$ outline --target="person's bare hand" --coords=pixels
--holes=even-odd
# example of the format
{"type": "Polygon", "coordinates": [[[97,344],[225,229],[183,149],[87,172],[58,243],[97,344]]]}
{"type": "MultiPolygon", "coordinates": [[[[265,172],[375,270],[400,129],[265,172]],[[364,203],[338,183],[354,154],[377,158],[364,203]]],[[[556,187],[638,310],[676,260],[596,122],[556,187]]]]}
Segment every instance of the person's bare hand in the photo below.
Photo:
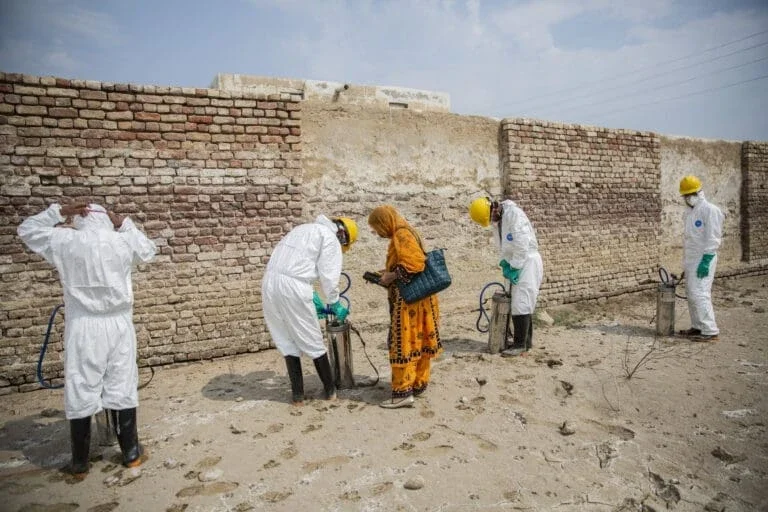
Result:
{"type": "Polygon", "coordinates": [[[73,215],[78,215],[85,216],[88,214],[87,209],[87,203],[78,202],[74,202],[66,205],[63,205],[60,209],[60,214],[64,217],[69,217],[73,215]]]}
{"type": "Polygon", "coordinates": [[[124,217],[120,216],[112,211],[108,211],[107,214],[115,229],[119,229],[124,221],[124,217]]]}
{"type": "Polygon", "coordinates": [[[397,276],[398,275],[394,272],[383,272],[381,275],[380,284],[384,286],[387,286],[394,282],[397,276]]]}

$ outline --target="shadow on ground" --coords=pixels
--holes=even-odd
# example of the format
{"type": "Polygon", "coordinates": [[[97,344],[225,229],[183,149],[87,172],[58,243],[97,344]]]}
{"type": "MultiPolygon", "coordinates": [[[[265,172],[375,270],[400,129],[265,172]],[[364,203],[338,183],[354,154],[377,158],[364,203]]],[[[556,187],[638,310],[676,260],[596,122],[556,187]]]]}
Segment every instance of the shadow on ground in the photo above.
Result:
{"type": "Polygon", "coordinates": [[[458,353],[488,353],[488,343],[484,341],[479,341],[466,338],[456,337],[451,338],[445,338],[441,340],[443,345],[444,351],[458,353]]]}
{"type": "MultiPolygon", "coordinates": [[[[280,375],[273,371],[257,371],[242,375],[228,373],[213,377],[202,389],[203,396],[211,400],[230,401],[259,401],[264,400],[282,403],[289,403],[291,398],[291,390],[290,383],[286,375],[280,375]]],[[[339,397],[349,400],[365,402],[371,404],[378,404],[383,398],[381,388],[388,386],[388,381],[380,379],[375,386],[375,375],[371,370],[371,376],[354,373],[355,388],[338,390],[339,397]]],[[[304,373],[304,388],[306,400],[322,399],[323,393],[323,386],[316,373],[304,373]]],[[[314,367],[310,362],[311,371],[314,372],[314,367]]],[[[302,362],[306,371],[306,361],[302,362]]]]}
{"type": "Polygon", "coordinates": [[[57,468],[69,460],[70,451],[68,423],[65,418],[63,411],[55,410],[46,410],[44,414],[31,415],[20,419],[6,422],[0,430],[0,451],[20,451],[29,463],[42,468],[57,468]]]}

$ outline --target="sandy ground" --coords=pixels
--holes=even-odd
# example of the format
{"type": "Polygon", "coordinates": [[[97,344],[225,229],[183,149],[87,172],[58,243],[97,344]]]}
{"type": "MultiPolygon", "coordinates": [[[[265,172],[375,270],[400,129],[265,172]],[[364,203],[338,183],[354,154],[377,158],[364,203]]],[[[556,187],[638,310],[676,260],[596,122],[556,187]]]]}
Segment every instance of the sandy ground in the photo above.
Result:
{"type": "MultiPolygon", "coordinates": [[[[69,461],[68,427],[62,412],[62,392],[46,390],[0,397],[0,509],[12,511],[173,511],[320,510],[401,511],[536,510],[577,511],[768,511],[768,275],[716,281],[714,299],[721,336],[719,343],[699,344],[675,338],[654,338],[655,293],[640,294],[587,304],[550,308],[555,325],[536,327],[533,350],[525,357],[507,359],[487,354],[487,337],[474,329],[477,312],[467,311],[444,316],[441,327],[446,353],[434,363],[431,388],[410,409],[384,410],[376,405],[389,395],[389,369],[385,355],[385,330],[380,327],[362,331],[370,356],[382,375],[379,385],[341,391],[335,403],[318,399],[322,388],[310,360],[303,360],[308,400],[303,407],[291,407],[284,363],[275,351],[159,369],[141,393],[140,436],[151,457],[139,470],[121,468],[116,445],[92,448],[93,468],[86,480],[77,484],[56,469],[69,461]]],[[[357,381],[363,382],[374,373],[353,336],[357,381]]],[[[684,302],[677,301],[678,329],[690,326],[684,302]]]]}

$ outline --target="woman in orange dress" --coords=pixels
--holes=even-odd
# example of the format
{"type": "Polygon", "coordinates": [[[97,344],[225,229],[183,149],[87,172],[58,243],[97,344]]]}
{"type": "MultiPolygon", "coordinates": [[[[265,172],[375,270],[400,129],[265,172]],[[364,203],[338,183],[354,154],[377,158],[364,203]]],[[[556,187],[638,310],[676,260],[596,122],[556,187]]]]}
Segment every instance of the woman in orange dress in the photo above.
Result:
{"type": "Polygon", "coordinates": [[[387,286],[391,321],[388,339],[390,365],[392,370],[392,397],[379,404],[385,408],[411,407],[415,397],[425,392],[429,382],[431,360],[443,350],[438,331],[439,315],[438,295],[432,295],[409,305],[401,298],[397,282],[409,282],[413,275],[424,270],[426,258],[420,236],[392,206],[384,205],[374,209],[368,217],[368,224],[380,237],[390,239],[386,260],[386,269],[382,273],[380,284],[387,286]]]}

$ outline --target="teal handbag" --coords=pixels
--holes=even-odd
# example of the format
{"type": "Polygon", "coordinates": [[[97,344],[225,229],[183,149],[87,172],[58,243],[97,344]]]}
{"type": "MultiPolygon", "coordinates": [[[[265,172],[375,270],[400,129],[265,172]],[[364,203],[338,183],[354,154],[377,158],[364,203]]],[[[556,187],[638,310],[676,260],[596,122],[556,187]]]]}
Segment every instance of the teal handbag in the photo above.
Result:
{"type": "Polygon", "coordinates": [[[406,303],[411,304],[448,288],[451,284],[451,277],[448,271],[443,252],[445,249],[436,249],[425,253],[426,257],[425,267],[423,271],[413,276],[411,280],[407,283],[398,282],[399,293],[406,303]]]}

